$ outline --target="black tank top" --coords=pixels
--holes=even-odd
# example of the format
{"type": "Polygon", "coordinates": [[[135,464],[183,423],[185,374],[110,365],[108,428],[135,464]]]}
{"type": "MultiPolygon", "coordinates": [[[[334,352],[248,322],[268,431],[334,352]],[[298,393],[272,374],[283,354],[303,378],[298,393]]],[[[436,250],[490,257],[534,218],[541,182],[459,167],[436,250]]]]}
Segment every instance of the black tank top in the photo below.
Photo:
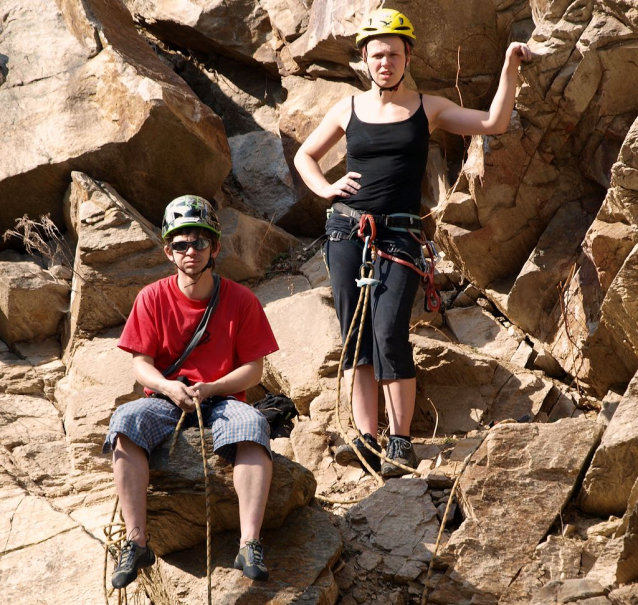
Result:
{"type": "Polygon", "coordinates": [[[360,181],[361,189],[345,201],[352,208],[374,214],[408,213],[420,214],[421,184],[426,168],[429,140],[429,130],[427,117],[423,108],[421,96],[419,106],[415,113],[408,119],[398,122],[380,124],[363,122],[356,116],[353,95],[351,117],[346,130],[347,154],[347,170],[362,174],[360,181]]]}

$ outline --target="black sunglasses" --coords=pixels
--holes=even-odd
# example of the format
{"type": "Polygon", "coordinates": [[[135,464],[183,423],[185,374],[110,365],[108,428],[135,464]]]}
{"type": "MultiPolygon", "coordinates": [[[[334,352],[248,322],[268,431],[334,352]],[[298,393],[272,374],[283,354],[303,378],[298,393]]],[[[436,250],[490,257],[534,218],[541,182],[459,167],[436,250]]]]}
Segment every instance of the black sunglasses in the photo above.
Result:
{"type": "Polygon", "coordinates": [[[193,247],[194,250],[200,251],[209,248],[211,244],[211,240],[204,238],[199,238],[192,241],[183,241],[171,242],[169,245],[172,251],[180,253],[186,253],[189,247],[193,247]]]}

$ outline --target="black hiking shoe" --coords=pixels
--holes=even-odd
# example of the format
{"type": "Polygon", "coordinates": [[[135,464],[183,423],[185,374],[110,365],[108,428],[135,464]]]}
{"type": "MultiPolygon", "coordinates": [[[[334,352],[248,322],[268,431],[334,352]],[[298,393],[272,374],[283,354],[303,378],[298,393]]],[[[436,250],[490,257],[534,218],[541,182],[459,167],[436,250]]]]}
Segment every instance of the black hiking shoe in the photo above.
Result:
{"type": "MultiPolygon", "coordinates": [[[[386,450],[386,457],[399,463],[412,468],[416,468],[418,464],[418,460],[410,440],[400,437],[391,435],[386,450]]],[[[383,477],[395,477],[404,475],[410,472],[396,466],[385,460],[380,470],[383,477]]]]}
{"type": "Polygon", "coordinates": [[[112,576],[112,586],[117,589],[124,588],[136,579],[139,569],[151,566],[155,563],[156,559],[155,555],[150,546],[142,547],[132,540],[126,540],[122,548],[119,562],[112,576]]]}
{"type": "MultiPolygon", "coordinates": [[[[343,444],[336,449],[335,456],[335,461],[340,465],[345,466],[352,462],[361,463],[353,448],[347,444],[343,444]]],[[[359,438],[355,438],[354,442],[357,448],[363,457],[373,470],[378,473],[381,466],[379,457],[365,447],[359,438]]],[[[364,436],[365,441],[377,451],[381,452],[381,448],[371,434],[367,433],[364,436]]],[[[364,470],[368,471],[361,465],[364,470]]]]}
{"type": "Polygon", "coordinates": [[[234,562],[234,568],[243,571],[243,575],[250,579],[264,582],[268,580],[269,574],[264,561],[264,557],[263,548],[259,540],[247,540],[243,548],[241,547],[234,562]]]}

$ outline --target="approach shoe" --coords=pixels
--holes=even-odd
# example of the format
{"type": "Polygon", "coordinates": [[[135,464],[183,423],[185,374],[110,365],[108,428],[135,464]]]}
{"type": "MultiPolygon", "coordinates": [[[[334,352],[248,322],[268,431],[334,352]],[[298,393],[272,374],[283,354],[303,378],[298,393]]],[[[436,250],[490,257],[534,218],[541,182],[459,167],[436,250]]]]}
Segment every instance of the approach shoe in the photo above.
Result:
{"type": "MultiPolygon", "coordinates": [[[[391,435],[386,449],[386,457],[410,468],[416,468],[418,464],[418,460],[410,440],[400,437],[391,435]]],[[[404,475],[409,472],[394,465],[385,460],[380,470],[383,477],[395,477],[404,475]]]]}
{"type": "MultiPolygon", "coordinates": [[[[352,462],[361,463],[353,448],[348,444],[343,444],[336,449],[335,456],[335,461],[340,465],[345,466],[352,462]]],[[[354,443],[363,457],[373,470],[378,473],[381,467],[380,458],[364,446],[358,437],[354,439],[354,443]]],[[[368,432],[363,436],[365,441],[377,451],[381,452],[381,448],[376,440],[368,432]]],[[[367,471],[362,464],[362,468],[367,471]]]]}
{"type": "Polygon", "coordinates": [[[156,560],[155,554],[149,546],[142,547],[132,540],[126,540],[122,548],[119,562],[112,576],[112,586],[117,589],[124,588],[136,579],[138,574],[138,570],[147,567],[152,566],[156,560]]]}
{"type": "Polygon", "coordinates": [[[268,580],[269,573],[265,564],[264,559],[263,547],[259,540],[248,540],[243,547],[241,547],[234,562],[234,568],[243,571],[243,575],[250,579],[264,582],[268,580]]]}

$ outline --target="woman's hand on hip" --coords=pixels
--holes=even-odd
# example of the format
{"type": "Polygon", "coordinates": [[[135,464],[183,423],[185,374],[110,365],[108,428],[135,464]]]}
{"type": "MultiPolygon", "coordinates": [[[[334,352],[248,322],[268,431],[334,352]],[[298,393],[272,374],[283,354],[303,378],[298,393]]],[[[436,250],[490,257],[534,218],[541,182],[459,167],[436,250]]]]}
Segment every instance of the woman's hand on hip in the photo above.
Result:
{"type": "Polygon", "coordinates": [[[361,174],[354,172],[349,172],[334,183],[323,188],[320,196],[326,199],[331,199],[335,197],[344,198],[348,198],[357,193],[361,186],[356,180],[361,178],[361,174]]]}

